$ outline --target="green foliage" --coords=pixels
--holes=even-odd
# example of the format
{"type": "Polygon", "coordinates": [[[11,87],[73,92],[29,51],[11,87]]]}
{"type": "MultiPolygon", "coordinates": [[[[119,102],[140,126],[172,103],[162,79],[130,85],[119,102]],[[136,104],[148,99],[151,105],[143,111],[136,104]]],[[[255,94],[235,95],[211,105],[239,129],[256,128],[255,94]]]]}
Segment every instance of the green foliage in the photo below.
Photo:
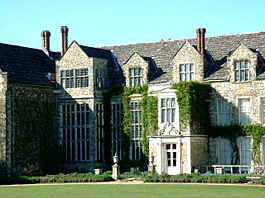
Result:
{"type": "Polygon", "coordinates": [[[265,185],[265,176],[263,176],[258,179],[253,180],[252,183],[256,184],[260,184],[265,185]]]}
{"type": "Polygon", "coordinates": [[[171,183],[169,182],[180,183],[246,183],[249,181],[248,180],[245,176],[227,175],[222,175],[206,176],[198,174],[181,174],[173,176],[167,175],[159,175],[155,174],[153,175],[149,175],[144,177],[144,182],[164,182],[171,183]]]}
{"type": "Polygon", "coordinates": [[[191,126],[191,132],[199,134],[204,133],[205,129],[209,126],[209,96],[211,88],[209,84],[197,82],[198,81],[183,81],[173,85],[173,88],[176,89],[176,95],[179,106],[180,117],[181,129],[185,129],[189,126],[191,126]]]}
{"type": "Polygon", "coordinates": [[[102,174],[99,175],[95,175],[91,173],[75,173],[65,174],[61,173],[56,175],[36,176],[27,176],[7,177],[1,177],[0,180],[0,184],[25,184],[44,183],[70,183],[76,182],[74,183],[83,182],[96,182],[111,181],[113,180],[111,175],[112,175],[111,171],[107,171],[102,174]]]}
{"type": "Polygon", "coordinates": [[[55,100],[52,94],[52,89],[36,88],[16,87],[14,90],[15,95],[14,100],[14,123],[15,129],[14,154],[14,166],[19,169],[19,174],[33,175],[35,174],[46,173],[54,169],[58,165],[59,153],[56,147],[54,125],[55,127],[55,110],[56,112],[55,100]]]}
{"type": "Polygon", "coordinates": [[[157,97],[153,96],[148,96],[146,91],[145,93],[144,91],[143,96],[141,102],[141,107],[142,117],[141,121],[143,128],[143,134],[142,138],[143,150],[144,155],[147,157],[149,156],[149,143],[148,136],[153,135],[154,135],[158,128],[158,111],[157,107],[158,101],[157,97]]]}
{"type": "MultiPolygon", "coordinates": [[[[142,115],[141,119],[141,123],[143,127],[143,133],[141,141],[143,145],[143,152],[146,157],[148,157],[149,149],[148,140],[148,136],[153,135],[158,128],[158,122],[157,97],[153,96],[148,96],[148,88],[147,84],[142,86],[134,87],[119,87],[111,90],[104,95],[104,103],[108,102],[112,96],[122,94],[123,112],[123,119],[122,126],[123,132],[122,137],[123,141],[123,145],[125,153],[125,157],[127,157],[128,159],[129,153],[130,137],[132,136],[130,127],[131,123],[130,110],[130,96],[134,94],[141,94],[141,99],[140,103],[142,115]]],[[[105,119],[108,120],[110,119],[105,119]]]]}
{"type": "Polygon", "coordinates": [[[148,96],[148,87],[149,86],[145,85],[144,86],[136,87],[124,87],[123,100],[123,108],[124,112],[123,119],[123,130],[128,140],[130,136],[131,138],[130,121],[130,96],[133,94],[141,94],[142,98],[140,102],[141,109],[142,115],[141,121],[143,128],[143,133],[142,137],[141,142],[143,145],[143,152],[146,157],[148,157],[149,151],[149,145],[148,136],[150,135],[154,135],[154,132],[157,130],[158,126],[157,113],[158,115],[157,104],[157,97],[153,96],[148,96]]]}
{"type": "Polygon", "coordinates": [[[262,136],[264,136],[265,134],[265,127],[260,124],[255,124],[251,125],[241,125],[223,126],[213,127],[209,128],[208,133],[209,137],[214,137],[212,138],[218,137],[222,137],[228,139],[232,141],[236,140],[237,137],[242,136],[251,136],[253,140],[252,147],[252,158],[255,164],[261,164],[260,149],[260,145],[262,140],[262,136]]]}

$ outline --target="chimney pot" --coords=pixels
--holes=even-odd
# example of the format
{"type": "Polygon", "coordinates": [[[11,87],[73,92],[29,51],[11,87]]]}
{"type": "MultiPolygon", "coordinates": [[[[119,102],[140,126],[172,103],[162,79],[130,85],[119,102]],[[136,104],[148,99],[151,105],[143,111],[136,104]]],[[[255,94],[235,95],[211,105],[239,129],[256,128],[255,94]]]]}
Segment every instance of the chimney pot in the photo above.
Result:
{"type": "Polygon", "coordinates": [[[66,26],[62,26],[61,28],[62,42],[62,48],[61,55],[63,55],[66,51],[68,47],[68,27],[66,26]]]}
{"type": "Polygon", "coordinates": [[[42,39],[42,46],[43,50],[49,53],[50,51],[50,39],[51,33],[47,30],[43,31],[42,31],[41,35],[42,39]]]}
{"type": "Polygon", "coordinates": [[[197,35],[197,49],[199,52],[200,54],[201,52],[201,30],[199,27],[196,31],[197,35]]]}
{"type": "Polygon", "coordinates": [[[197,36],[197,46],[198,50],[203,57],[205,54],[205,37],[206,29],[204,28],[199,28],[196,30],[197,36]]]}

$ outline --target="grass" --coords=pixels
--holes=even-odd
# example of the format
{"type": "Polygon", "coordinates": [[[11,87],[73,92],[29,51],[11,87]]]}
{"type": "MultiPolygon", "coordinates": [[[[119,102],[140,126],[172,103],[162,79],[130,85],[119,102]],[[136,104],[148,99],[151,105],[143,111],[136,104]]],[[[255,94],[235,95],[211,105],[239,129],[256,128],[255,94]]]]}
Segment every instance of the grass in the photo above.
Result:
{"type": "Polygon", "coordinates": [[[78,184],[76,185],[52,185],[30,186],[0,186],[0,197],[7,198],[77,198],[105,198],[112,197],[119,198],[117,197],[126,198],[139,198],[143,197],[156,198],[169,198],[173,197],[188,198],[197,198],[195,197],[204,198],[249,198],[253,197],[258,198],[265,198],[265,187],[247,186],[202,185],[173,184],[140,184],[134,185],[98,184],[84,185],[78,184]]]}

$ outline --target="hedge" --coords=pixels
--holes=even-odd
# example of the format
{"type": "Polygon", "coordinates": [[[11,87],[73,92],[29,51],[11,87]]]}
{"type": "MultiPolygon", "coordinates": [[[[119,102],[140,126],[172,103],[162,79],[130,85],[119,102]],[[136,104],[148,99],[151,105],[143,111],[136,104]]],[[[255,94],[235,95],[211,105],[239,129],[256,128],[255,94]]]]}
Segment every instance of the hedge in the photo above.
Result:
{"type": "Polygon", "coordinates": [[[98,175],[95,175],[91,173],[77,173],[65,174],[61,173],[57,175],[36,176],[27,176],[7,177],[1,177],[0,180],[0,184],[26,184],[47,183],[69,183],[90,182],[96,182],[113,181],[111,174],[112,174],[111,171],[107,171],[102,174],[98,175]]]}

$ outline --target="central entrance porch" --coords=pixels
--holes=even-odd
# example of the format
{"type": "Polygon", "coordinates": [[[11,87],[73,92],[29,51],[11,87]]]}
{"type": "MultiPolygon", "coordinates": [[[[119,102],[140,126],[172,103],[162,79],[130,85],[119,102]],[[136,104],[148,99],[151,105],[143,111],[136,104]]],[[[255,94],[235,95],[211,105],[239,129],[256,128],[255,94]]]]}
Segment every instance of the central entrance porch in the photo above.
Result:
{"type": "Polygon", "coordinates": [[[155,167],[155,169],[158,174],[162,174],[175,175],[183,173],[189,173],[191,169],[192,168],[188,165],[190,164],[190,159],[188,154],[189,146],[190,145],[188,140],[189,139],[182,136],[166,136],[168,137],[162,136],[154,136],[149,138],[149,147],[150,153],[149,151],[150,159],[150,164],[153,164],[155,167]]]}

